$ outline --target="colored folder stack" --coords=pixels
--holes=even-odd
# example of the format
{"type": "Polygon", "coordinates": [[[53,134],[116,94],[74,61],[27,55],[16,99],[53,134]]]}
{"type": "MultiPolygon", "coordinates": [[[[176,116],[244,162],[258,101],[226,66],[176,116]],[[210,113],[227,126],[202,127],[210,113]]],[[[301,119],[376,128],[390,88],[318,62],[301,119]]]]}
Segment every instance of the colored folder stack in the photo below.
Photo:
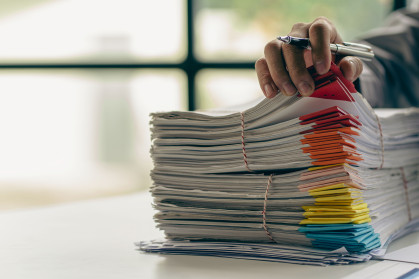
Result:
{"type": "Polygon", "coordinates": [[[368,260],[370,251],[382,251],[395,236],[416,228],[419,215],[419,109],[374,110],[342,75],[336,66],[332,65],[330,72],[320,76],[311,71],[317,87],[312,96],[303,98],[297,94],[291,97],[280,95],[270,100],[266,99],[242,112],[221,113],[175,112],[153,114],[151,123],[153,143],[151,152],[155,167],[152,173],[154,183],[151,189],[157,213],[154,218],[167,237],[166,241],[140,242],[140,249],[152,252],[209,255],[317,264],[346,263],[368,260]],[[265,251],[268,242],[271,248],[265,256],[259,250],[265,251]],[[307,257],[317,258],[307,262],[307,257]]]}

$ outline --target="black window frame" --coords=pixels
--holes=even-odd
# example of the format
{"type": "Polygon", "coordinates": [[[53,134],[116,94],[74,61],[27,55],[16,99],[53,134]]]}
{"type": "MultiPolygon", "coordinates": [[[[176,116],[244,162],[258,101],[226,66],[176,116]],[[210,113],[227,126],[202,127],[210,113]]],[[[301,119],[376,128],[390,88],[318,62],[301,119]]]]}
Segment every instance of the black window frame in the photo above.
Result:
{"type": "MultiPolygon", "coordinates": [[[[197,59],[194,52],[194,18],[196,9],[194,4],[195,0],[186,0],[187,18],[187,54],[185,59],[179,63],[93,63],[80,63],[76,64],[66,63],[53,63],[11,64],[0,64],[0,69],[179,69],[186,73],[187,79],[188,110],[196,110],[196,76],[198,72],[204,69],[254,69],[254,62],[203,62],[197,59]]],[[[393,11],[402,8],[406,7],[406,0],[394,0],[393,5],[393,11]]]]}

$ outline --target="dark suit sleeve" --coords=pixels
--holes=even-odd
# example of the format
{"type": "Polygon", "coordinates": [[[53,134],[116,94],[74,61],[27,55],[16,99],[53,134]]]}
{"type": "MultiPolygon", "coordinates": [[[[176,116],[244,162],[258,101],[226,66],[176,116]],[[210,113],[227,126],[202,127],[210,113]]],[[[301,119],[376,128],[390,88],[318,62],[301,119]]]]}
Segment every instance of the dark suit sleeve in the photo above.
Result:
{"type": "Polygon", "coordinates": [[[391,14],[383,27],[371,31],[363,38],[361,42],[372,46],[376,56],[373,61],[364,63],[364,70],[360,77],[359,83],[361,91],[373,107],[398,107],[419,106],[419,11],[413,11],[401,10],[391,14]]]}

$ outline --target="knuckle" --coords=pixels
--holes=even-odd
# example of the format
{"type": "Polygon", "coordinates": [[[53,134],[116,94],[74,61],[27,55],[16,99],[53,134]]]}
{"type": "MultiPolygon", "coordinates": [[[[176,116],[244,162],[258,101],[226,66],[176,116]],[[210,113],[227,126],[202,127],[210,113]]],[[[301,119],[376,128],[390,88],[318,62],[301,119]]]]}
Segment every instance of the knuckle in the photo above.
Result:
{"type": "Polygon", "coordinates": [[[281,86],[285,84],[285,83],[289,83],[290,81],[291,80],[287,77],[281,76],[277,78],[276,82],[281,86]]]}
{"type": "Polygon", "coordinates": [[[323,16],[320,16],[316,18],[313,22],[313,23],[317,21],[321,21],[326,22],[330,24],[331,22],[327,17],[323,16]]]}
{"type": "Polygon", "coordinates": [[[303,51],[302,50],[302,49],[298,47],[294,46],[290,44],[284,44],[282,47],[285,60],[288,58],[293,57],[294,57],[303,51]]]}
{"type": "Polygon", "coordinates": [[[307,71],[307,69],[303,67],[294,67],[294,68],[290,70],[290,74],[291,78],[295,84],[297,84],[304,80],[310,80],[311,78],[311,77],[307,71]]]}
{"type": "Polygon", "coordinates": [[[307,75],[305,69],[295,68],[292,74],[293,81],[294,79],[298,81],[302,80],[307,79],[307,75]]]}
{"type": "Polygon", "coordinates": [[[299,22],[301,23],[298,23],[294,24],[292,28],[290,33],[287,35],[301,37],[306,37],[308,36],[309,24],[299,22]]]}
{"type": "Polygon", "coordinates": [[[265,56],[268,56],[270,54],[276,52],[274,51],[278,51],[279,47],[279,46],[276,41],[271,41],[267,43],[264,48],[264,52],[265,56]]]}
{"type": "Polygon", "coordinates": [[[291,30],[292,32],[302,30],[305,28],[306,28],[307,24],[300,22],[298,23],[296,23],[293,25],[291,30]]]}
{"type": "Polygon", "coordinates": [[[316,33],[323,33],[331,30],[331,26],[329,22],[328,22],[323,19],[319,19],[315,21],[314,21],[312,25],[310,27],[310,31],[316,33]]]}
{"type": "Polygon", "coordinates": [[[258,79],[260,84],[265,84],[270,83],[272,82],[272,78],[270,74],[268,73],[270,72],[260,72],[262,73],[258,73],[258,79]]]}
{"type": "Polygon", "coordinates": [[[258,75],[258,78],[261,84],[265,84],[270,83],[272,79],[269,73],[263,72],[258,75]]]}
{"type": "Polygon", "coordinates": [[[305,37],[307,36],[308,28],[309,25],[305,23],[295,23],[292,28],[290,33],[287,35],[301,37],[305,37]]]}

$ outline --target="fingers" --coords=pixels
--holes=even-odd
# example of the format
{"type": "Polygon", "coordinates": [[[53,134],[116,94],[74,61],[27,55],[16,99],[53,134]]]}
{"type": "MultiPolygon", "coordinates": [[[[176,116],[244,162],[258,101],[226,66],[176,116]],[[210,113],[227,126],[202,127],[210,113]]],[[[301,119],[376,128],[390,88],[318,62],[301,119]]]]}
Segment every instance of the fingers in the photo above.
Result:
{"type": "MultiPolygon", "coordinates": [[[[293,83],[297,88],[300,93],[304,96],[308,96],[312,94],[314,90],[314,82],[306,67],[306,63],[304,57],[304,49],[294,46],[286,44],[282,45],[284,59],[286,63],[288,70],[289,75],[293,83]]],[[[300,23],[294,25],[290,35],[298,37],[307,37],[308,25],[306,24],[300,23]]]]}
{"type": "Polygon", "coordinates": [[[318,74],[325,74],[329,70],[332,59],[332,56],[330,50],[330,43],[334,41],[337,35],[336,31],[330,22],[325,18],[317,18],[311,25],[309,29],[309,34],[310,42],[312,50],[312,56],[313,64],[318,74]]]}
{"type": "Polygon", "coordinates": [[[282,93],[289,96],[294,94],[297,90],[292,83],[287,71],[286,68],[282,53],[282,48],[283,44],[277,40],[270,41],[265,47],[265,54],[267,66],[273,80],[282,93]]]}
{"type": "MultiPolygon", "coordinates": [[[[326,17],[320,17],[308,24],[302,23],[298,23],[293,26],[289,35],[304,38],[309,38],[311,46],[311,52],[298,47],[283,43],[277,40],[273,40],[266,45],[264,51],[265,57],[258,60],[255,65],[256,70],[261,88],[267,98],[272,98],[277,94],[278,88],[283,94],[292,95],[298,90],[304,96],[310,96],[314,91],[315,86],[313,80],[306,67],[313,64],[318,74],[325,74],[330,70],[331,61],[335,59],[330,50],[330,43],[343,43],[333,24],[326,17]]],[[[358,58],[352,57],[345,57],[338,64],[347,80],[354,81],[362,73],[362,63],[358,58]]]]}
{"type": "Polygon", "coordinates": [[[351,56],[347,56],[342,59],[338,64],[343,74],[346,79],[352,82],[356,80],[362,72],[363,68],[363,66],[362,62],[359,58],[351,56]]]}
{"type": "Polygon", "coordinates": [[[304,96],[308,96],[312,94],[314,90],[314,82],[311,76],[307,70],[304,58],[304,51],[294,46],[286,45],[288,46],[284,46],[284,55],[286,63],[288,68],[289,74],[293,83],[297,88],[300,93],[304,96]]]}
{"type": "Polygon", "coordinates": [[[261,58],[255,62],[255,68],[259,82],[261,88],[264,94],[267,98],[273,98],[277,93],[278,89],[275,84],[272,78],[265,58],[261,58]]]}

